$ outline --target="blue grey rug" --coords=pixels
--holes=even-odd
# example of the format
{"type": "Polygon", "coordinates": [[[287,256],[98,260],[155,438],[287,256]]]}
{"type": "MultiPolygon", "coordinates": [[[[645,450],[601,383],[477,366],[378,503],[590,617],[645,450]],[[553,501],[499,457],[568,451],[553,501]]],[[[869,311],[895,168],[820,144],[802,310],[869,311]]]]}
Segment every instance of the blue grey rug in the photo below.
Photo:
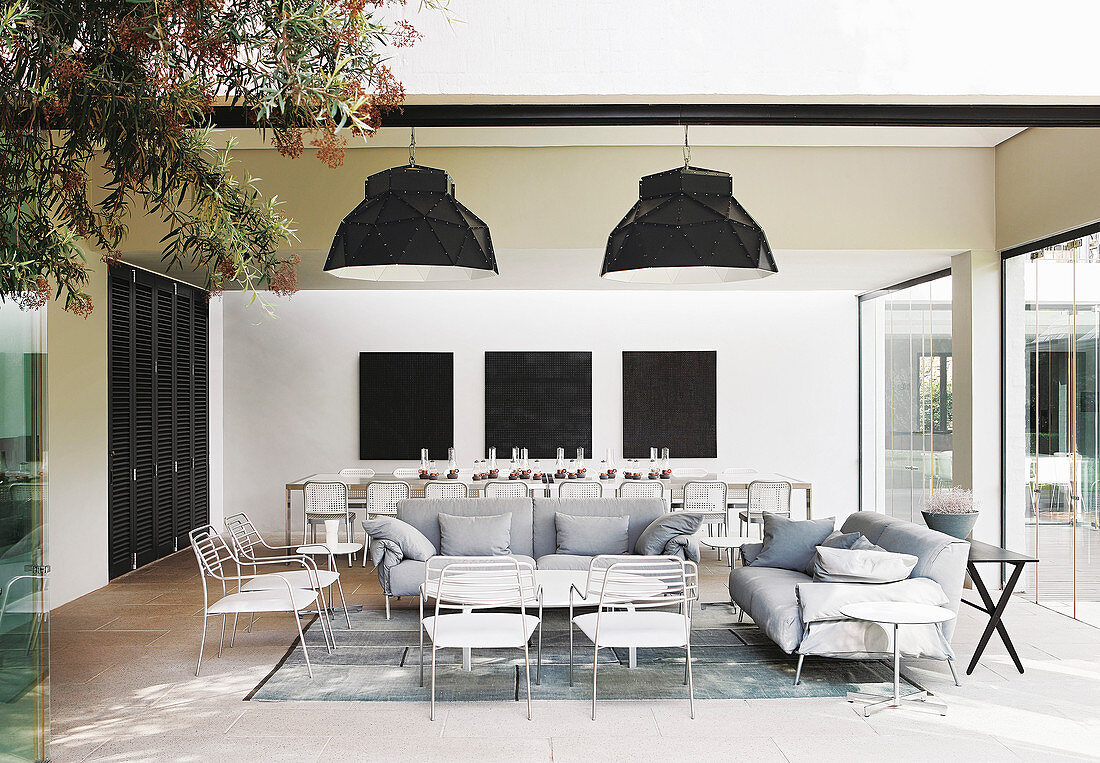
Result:
{"type": "MultiPolygon", "coordinates": [[[[245,699],[260,701],[428,701],[428,688],[419,686],[418,612],[395,609],[389,622],[379,610],[351,614],[352,630],[341,617],[334,622],[338,648],[331,654],[326,653],[320,629],[315,620],[305,632],[314,674],[310,680],[298,640],[275,668],[245,699]]],[[[697,614],[693,624],[692,651],[695,696],[699,699],[734,699],[842,697],[849,691],[888,693],[892,688],[891,666],[881,661],[858,661],[806,658],[800,686],[792,685],[797,658],[783,653],[751,624],[738,624],[727,608],[713,607],[697,614]]],[[[474,650],[472,671],[462,670],[460,650],[448,649],[437,652],[437,701],[504,701],[525,698],[522,651],[516,650],[474,650]]],[[[629,669],[626,650],[600,649],[598,692],[599,699],[684,699],[684,652],[680,649],[638,649],[638,667],[629,669]]],[[[533,686],[532,697],[543,700],[585,700],[591,697],[592,646],[578,630],[574,634],[574,687],[568,686],[568,635],[565,611],[545,611],[541,685],[533,686]]],[[[425,684],[430,666],[430,643],[425,638],[425,684]]],[[[534,640],[530,652],[533,683],[536,677],[534,640]]]]}

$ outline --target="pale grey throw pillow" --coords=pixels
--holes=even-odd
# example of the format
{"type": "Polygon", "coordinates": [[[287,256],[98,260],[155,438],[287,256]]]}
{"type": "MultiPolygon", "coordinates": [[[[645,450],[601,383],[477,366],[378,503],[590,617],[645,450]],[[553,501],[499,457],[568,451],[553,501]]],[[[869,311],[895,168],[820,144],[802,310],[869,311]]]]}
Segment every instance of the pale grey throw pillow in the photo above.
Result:
{"type": "Polygon", "coordinates": [[[441,546],[440,553],[445,556],[493,556],[510,554],[511,513],[486,516],[462,516],[439,513],[438,518],[440,528],[441,546]]]}
{"type": "Polygon", "coordinates": [[[814,582],[847,583],[891,583],[907,579],[918,561],[916,556],[885,551],[878,551],[831,548],[822,546],[817,548],[816,553],[813,578],[814,582]]]}
{"type": "Polygon", "coordinates": [[[833,531],[836,519],[832,517],[814,520],[792,520],[780,515],[765,512],[763,516],[764,526],[764,538],[763,547],[751,566],[787,569],[804,573],[814,556],[816,549],[833,531]]]}
{"type": "MultiPolygon", "coordinates": [[[[819,545],[832,548],[853,548],[861,539],[869,543],[860,532],[844,533],[839,531],[834,531],[819,545]]],[[[816,560],[816,554],[810,561],[805,570],[805,574],[812,577],[814,573],[814,567],[816,560]]]]}
{"type": "Polygon", "coordinates": [[[685,512],[672,512],[654,519],[643,531],[639,537],[634,550],[636,554],[645,555],[662,555],[669,541],[678,536],[693,535],[700,527],[704,518],[701,514],[685,512]]]}
{"type": "Polygon", "coordinates": [[[421,561],[425,561],[432,556],[436,555],[437,551],[433,544],[427,539],[419,529],[395,517],[378,516],[374,518],[362,521],[362,525],[367,534],[373,540],[388,540],[394,543],[401,551],[403,558],[421,561]]]}
{"type": "Polygon", "coordinates": [[[629,516],[581,516],[555,512],[557,554],[592,556],[603,554],[627,554],[629,547],[629,516]]]}

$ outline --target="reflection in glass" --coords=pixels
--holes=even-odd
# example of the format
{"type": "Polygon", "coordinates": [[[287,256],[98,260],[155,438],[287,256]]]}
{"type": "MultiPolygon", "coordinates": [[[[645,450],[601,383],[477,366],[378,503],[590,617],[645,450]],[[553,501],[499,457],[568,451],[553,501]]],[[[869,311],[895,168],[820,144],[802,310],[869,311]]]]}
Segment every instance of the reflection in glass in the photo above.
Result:
{"type": "Polygon", "coordinates": [[[23,311],[10,302],[0,304],[0,759],[45,760],[49,729],[48,630],[44,551],[45,425],[45,310],[23,311]]]}

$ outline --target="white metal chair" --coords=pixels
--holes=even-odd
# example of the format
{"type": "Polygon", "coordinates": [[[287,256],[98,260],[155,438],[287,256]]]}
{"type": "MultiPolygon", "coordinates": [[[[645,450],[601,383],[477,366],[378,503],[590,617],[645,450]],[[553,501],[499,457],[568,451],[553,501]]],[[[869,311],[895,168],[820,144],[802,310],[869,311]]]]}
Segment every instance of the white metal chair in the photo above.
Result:
{"type": "Polygon", "coordinates": [[[483,496],[487,498],[527,498],[529,495],[529,488],[524,482],[516,480],[514,481],[497,481],[486,483],[483,488],[483,496]]]}
{"type": "Polygon", "coordinates": [[[564,499],[589,499],[602,497],[603,493],[603,485],[597,481],[591,480],[578,480],[574,481],[563,481],[559,483],[558,492],[558,497],[564,499]]]}
{"type": "Polygon", "coordinates": [[[195,553],[200,570],[203,590],[203,631],[196,671],[196,677],[200,672],[208,621],[212,617],[222,617],[222,624],[218,656],[222,654],[227,615],[285,612],[293,613],[309,676],[313,676],[299,615],[319,600],[318,591],[295,588],[289,580],[283,579],[284,588],[280,590],[263,590],[227,592],[226,582],[242,583],[247,579],[239,575],[226,575],[225,563],[233,560],[232,554],[228,546],[211,524],[192,530],[189,534],[190,543],[195,553]],[[221,582],[222,598],[210,603],[208,583],[209,579],[221,582]]]}
{"type": "MultiPolygon", "coordinates": [[[[707,526],[709,535],[713,535],[714,526],[719,526],[720,532],[725,531],[731,526],[726,483],[721,481],[690,481],[684,485],[684,496],[681,510],[703,515],[703,521],[707,526]]],[[[718,555],[720,560],[723,552],[719,548],[718,555]]]]}
{"type": "Polygon", "coordinates": [[[297,548],[297,553],[318,553],[322,548],[326,553],[339,547],[336,553],[348,555],[349,567],[353,562],[353,555],[365,547],[355,542],[353,524],[354,516],[350,510],[347,486],[341,482],[310,482],[304,484],[304,509],[307,528],[312,530],[311,537],[305,537],[303,546],[297,548]],[[341,543],[337,540],[326,538],[324,544],[316,544],[316,526],[332,519],[342,520],[347,534],[347,543],[341,543]]]}
{"type": "Polygon", "coordinates": [[[375,469],[365,468],[345,468],[340,470],[339,474],[342,476],[367,477],[372,477],[376,475],[375,469]]]}
{"type": "Polygon", "coordinates": [[[455,498],[465,498],[469,497],[468,486],[463,482],[454,480],[450,481],[433,481],[425,485],[425,499],[440,498],[452,499],[455,498]]]}
{"type": "Polygon", "coordinates": [[[760,529],[761,538],[763,538],[763,513],[781,514],[790,518],[791,512],[791,484],[787,482],[752,481],[748,486],[746,510],[739,513],[739,529],[744,527],[743,533],[747,533],[752,524],[757,524],[760,529]]]}
{"type": "MultiPolygon", "coordinates": [[[[365,490],[363,486],[353,486],[349,485],[349,505],[354,508],[365,508],[365,490]]],[[[368,478],[373,477],[377,474],[374,469],[366,468],[345,468],[340,470],[339,476],[359,478],[368,478]]],[[[352,512],[352,522],[355,523],[355,514],[352,512]]]]}
{"type": "Polygon", "coordinates": [[[48,580],[47,575],[25,574],[11,577],[3,584],[3,591],[0,595],[0,635],[17,630],[27,618],[27,635],[25,653],[29,654],[40,636],[44,625],[48,621],[49,611],[46,599],[48,580]],[[25,592],[21,594],[12,594],[21,588],[25,592]]]}
{"type": "MultiPolygon", "coordinates": [[[[270,551],[289,551],[292,547],[268,545],[245,513],[238,513],[225,519],[226,528],[230,536],[234,558],[242,574],[245,567],[251,566],[255,577],[239,586],[241,591],[281,589],[281,579],[289,580],[295,587],[318,591],[320,598],[320,611],[326,611],[325,589],[329,590],[328,603],[333,604],[333,585],[338,590],[349,630],[351,626],[350,618],[340,579],[340,573],[334,569],[335,564],[330,564],[329,570],[319,569],[312,558],[306,555],[285,553],[272,556],[257,556],[258,549],[266,549],[270,551]],[[281,572],[276,575],[258,575],[258,565],[297,563],[304,564],[305,569],[281,572]]],[[[235,616],[231,646],[234,644],[237,621],[235,616]]],[[[247,632],[251,632],[252,622],[251,618],[247,632]]],[[[331,646],[336,647],[334,636],[331,646]]]]}
{"type": "Polygon", "coordinates": [[[690,714],[694,719],[693,684],[690,647],[692,604],[698,597],[698,569],[695,563],[664,556],[615,556],[601,555],[591,561],[585,592],[570,586],[570,644],[569,685],[573,685],[573,626],[578,627],[593,644],[592,720],[595,720],[598,658],[600,648],[685,647],[685,668],[684,683],[688,686],[690,714]],[[593,598],[597,599],[595,612],[574,616],[574,606],[593,606],[593,598]],[[679,607],[679,611],[670,611],[669,607],[679,607]]]}
{"type": "Polygon", "coordinates": [[[424,634],[428,634],[432,643],[431,668],[430,719],[434,720],[436,672],[436,651],[441,648],[522,648],[524,653],[528,719],[531,720],[531,694],[529,642],[535,630],[539,629],[538,668],[541,672],[541,644],[542,592],[535,582],[533,564],[510,557],[436,557],[428,559],[420,597],[420,682],[423,687],[424,653],[424,634]],[[430,597],[435,599],[434,615],[424,617],[424,601],[430,597]],[[518,607],[519,612],[480,612],[476,610],[518,607]],[[526,614],[529,606],[537,605],[538,616],[526,614]],[[442,614],[441,610],[462,610],[442,614]]]}
{"type": "Polygon", "coordinates": [[[709,473],[707,469],[698,467],[679,467],[673,469],[672,473],[674,477],[705,477],[709,473]]]}
{"type": "Polygon", "coordinates": [[[622,483],[617,490],[617,496],[620,498],[643,498],[650,497],[665,498],[664,485],[659,480],[649,480],[647,481],[627,481],[622,483]]]}
{"type": "MultiPolygon", "coordinates": [[[[370,483],[367,487],[366,512],[367,518],[381,515],[386,516],[395,516],[398,503],[411,497],[411,489],[407,483],[399,481],[378,481],[370,483]]],[[[389,619],[389,601],[387,596],[386,601],[387,619],[389,619]]],[[[370,545],[370,539],[368,535],[365,539],[365,545],[368,549],[370,545]]],[[[365,550],[362,567],[366,567],[367,554],[365,550]]]]}
{"type": "Polygon", "coordinates": [[[419,468],[401,467],[393,470],[392,476],[400,478],[415,478],[419,476],[419,468]]]}

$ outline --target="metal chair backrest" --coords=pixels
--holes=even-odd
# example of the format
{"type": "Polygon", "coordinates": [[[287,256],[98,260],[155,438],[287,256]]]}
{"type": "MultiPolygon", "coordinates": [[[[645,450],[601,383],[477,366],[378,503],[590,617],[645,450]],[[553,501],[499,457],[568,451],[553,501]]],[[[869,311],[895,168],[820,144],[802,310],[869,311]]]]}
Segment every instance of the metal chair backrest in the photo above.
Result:
{"type": "Polygon", "coordinates": [[[398,502],[410,498],[411,492],[410,487],[406,482],[392,481],[371,482],[367,487],[366,500],[366,514],[371,515],[395,515],[398,502]]]}
{"type": "Polygon", "coordinates": [[[785,482],[753,481],[748,486],[748,511],[750,515],[761,515],[766,512],[776,514],[791,515],[791,483],[785,482]]]}
{"type": "Polygon", "coordinates": [[[528,486],[525,483],[518,481],[502,481],[490,482],[484,485],[483,492],[484,497],[491,498],[527,498],[529,494],[528,486]]]}
{"type": "Polygon", "coordinates": [[[225,518],[225,524],[237,556],[246,561],[258,558],[253,549],[258,546],[265,547],[261,536],[245,513],[239,513],[225,518]]]}
{"type": "Polygon", "coordinates": [[[468,488],[465,483],[456,481],[450,481],[448,482],[430,482],[425,485],[425,498],[468,498],[468,488]]]}
{"type": "Polygon", "coordinates": [[[425,571],[425,588],[436,598],[436,612],[440,607],[471,609],[507,607],[518,607],[523,611],[527,605],[537,603],[537,590],[533,564],[511,556],[495,557],[453,557],[433,556],[427,561],[425,571]]]}
{"type": "Polygon", "coordinates": [[[345,468],[340,470],[339,474],[342,476],[368,477],[372,477],[376,475],[375,469],[366,468],[345,468]]]}
{"type": "Polygon", "coordinates": [[[688,511],[725,513],[728,499],[726,483],[721,481],[692,481],[685,484],[684,490],[683,510],[688,511]]]}
{"type": "Polygon", "coordinates": [[[756,469],[750,468],[724,468],[721,473],[722,476],[726,476],[737,477],[759,473],[756,469]]]}
{"type": "Polygon", "coordinates": [[[599,609],[621,607],[623,603],[631,603],[634,609],[657,608],[688,604],[698,599],[698,569],[696,563],[667,556],[601,555],[593,558],[590,565],[586,588],[587,595],[598,594],[599,609]]]}
{"type": "Polygon", "coordinates": [[[673,476],[678,477],[704,477],[709,473],[707,469],[698,467],[680,467],[673,469],[673,476]]]}
{"type": "Polygon", "coordinates": [[[306,482],[304,486],[304,497],[305,513],[310,516],[340,516],[347,517],[349,511],[347,486],[341,482],[306,482]]]}
{"type": "Polygon", "coordinates": [[[559,483],[558,494],[558,498],[569,499],[585,499],[598,498],[602,497],[603,492],[603,488],[602,484],[593,480],[579,480],[577,481],[564,481],[559,483]]]}
{"type": "Polygon", "coordinates": [[[196,556],[203,579],[204,590],[208,577],[224,581],[226,576],[224,567],[225,563],[234,559],[233,553],[213,525],[208,525],[192,530],[189,534],[189,539],[196,556]]]}
{"type": "Polygon", "coordinates": [[[618,497],[623,498],[640,498],[651,497],[664,498],[664,486],[659,480],[649,480],[647,481],[627,481],[622,483],[618,489],[618,497]]]}
{"type": "Polygon", "coordinates": [[[418,468],[404,467],[393,469],[393,476],[397,477],[406,478],[412,477],[413,478],[418,477],[419,473],[418,468]]]}

